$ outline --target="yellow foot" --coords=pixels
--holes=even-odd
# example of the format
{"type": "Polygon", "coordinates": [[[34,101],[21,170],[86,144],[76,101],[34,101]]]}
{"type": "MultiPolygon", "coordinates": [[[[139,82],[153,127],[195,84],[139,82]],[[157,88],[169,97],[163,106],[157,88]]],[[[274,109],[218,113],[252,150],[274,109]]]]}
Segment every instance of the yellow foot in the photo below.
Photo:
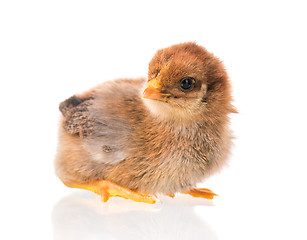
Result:
{"type": "Polygon", "coordinates": [[[216,196],[219,196],[210,190],[205,188],[195,188],[193,189],[192,189],[186,192],[182,192],[185,194],[188,194],[194,197],[198,197],[208,199],[213,199],[215,195],[216,196]]]}
{"type": "Polygon", "coordinates": [[[147,194],[143,194],[129,189],[118,185],[109,181],[105,180],[98,180],[100,181],[96,181],[87,183],[78,184],[80,183],[72,183],[62,182],[67,186],[73,188],[78,188],[88,190],[93,192],[101,196],[103,202],[107,202],[110,196],[111,197],[118,196],[126,199],[130,199],[139,202],[154,204],[158,199],[151,196],[147,194]]]}

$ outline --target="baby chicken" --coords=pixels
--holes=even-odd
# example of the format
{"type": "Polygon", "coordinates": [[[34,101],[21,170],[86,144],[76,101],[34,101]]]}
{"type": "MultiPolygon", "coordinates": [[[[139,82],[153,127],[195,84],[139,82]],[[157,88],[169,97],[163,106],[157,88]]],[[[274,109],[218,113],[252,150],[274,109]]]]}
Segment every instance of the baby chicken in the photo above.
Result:
{"type": "Polygon", "coordinates": [[[58,150],[55,162],[56,173],[66,186],[90,190],[100,195],[103,201],[107,201],[111,196],[117,196],[141,202],[154,203],[157,199],[156,194],[161,193],[173,197],[175,193],[180,192],[203,198],[212,199],[215,195],[211,190],[202,188],[195,188],[196,184],[220,169],[225,164],[230,152],[232,138],[229,126],[229,118],[227,114],[237,112],[232,105],[231,88],[227,74],[221,61],[202,47],[191,42],[171,46],[158,51],[149,64],[148,80],[142,79],[123,79],[104,83],[82,94],[75,95],[60,104],[60,110],[63,114],[60,125],[58,150]]]}

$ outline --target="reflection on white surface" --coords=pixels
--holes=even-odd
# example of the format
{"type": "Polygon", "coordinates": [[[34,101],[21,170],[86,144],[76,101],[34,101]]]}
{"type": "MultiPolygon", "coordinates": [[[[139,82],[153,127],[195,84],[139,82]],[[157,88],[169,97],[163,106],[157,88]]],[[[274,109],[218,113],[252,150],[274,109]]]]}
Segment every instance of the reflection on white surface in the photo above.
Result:
{"type": "Polygon", "coordinates": [[[199,217],[195,211],[195,207],[200,205],[211,206],[212,202],[201,199],[195,199],[184,196],[177,196],[173,199],[165,197],[161,199],[163,203],[159,203],[154,205],[139,203],[119,198],[112,198],[106,203],[101,203],[99,198],[89,193],[74,193],[59,201],[54,207],[52,215],[53,233],[55,240],[84,239],[146,239],[177,239],[205,239],[212,240],[217,239],[217,235],[204,220],[199,217]]]}

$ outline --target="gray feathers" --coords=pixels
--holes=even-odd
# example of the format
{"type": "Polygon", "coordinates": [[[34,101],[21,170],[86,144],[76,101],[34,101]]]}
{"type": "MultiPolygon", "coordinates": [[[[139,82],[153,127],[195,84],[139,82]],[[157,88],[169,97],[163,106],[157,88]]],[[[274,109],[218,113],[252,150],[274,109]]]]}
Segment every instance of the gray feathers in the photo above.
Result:
{"type": "Polygon", "coordinates": [[[93,101],[92,98],[82,99],[74,95],[60,104],[59,108],[65,118],[65,122],[63,128],[64,126],[65,131],[71,134],[77,134],[81,137],[85,137],[92,134],[93,130],[94,120],[89,118],[89,115],[88,106],[92,104],[93,101]]]}

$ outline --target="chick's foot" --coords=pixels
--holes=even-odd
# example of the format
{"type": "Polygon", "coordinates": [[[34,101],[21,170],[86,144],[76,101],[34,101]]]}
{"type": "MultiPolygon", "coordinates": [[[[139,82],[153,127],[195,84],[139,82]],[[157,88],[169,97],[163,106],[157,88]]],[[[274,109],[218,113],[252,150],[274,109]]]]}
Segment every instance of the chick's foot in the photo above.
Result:
{"type": "Polygon", "coordinates": [[[113,197],[118,196],[123,198],[132,200],[137,202],[141,202],[153,204],[159,199],[156,198],[147,194],[140,193],[121,186],[114,183],[110,181],[104,180],[98,180],[100,181],[96,181],[85,183],[80,184],[80,183],[71,183],[64,182],[65,185],[72,188],[76,188],[88,190],[100,195],[103,202],[107,202],[110,197],[113,197]]]}
{"type": "Polygon", "coordinates": [[[188,194],[194,197],[198,197],[208,199],[213,199],[215,195],[216,196],[219,196],[212,191],[208,189],[204,188],[195,188],[193,189],[192,189],[186,192],[183,192],[181,193],[188,194]]]}

